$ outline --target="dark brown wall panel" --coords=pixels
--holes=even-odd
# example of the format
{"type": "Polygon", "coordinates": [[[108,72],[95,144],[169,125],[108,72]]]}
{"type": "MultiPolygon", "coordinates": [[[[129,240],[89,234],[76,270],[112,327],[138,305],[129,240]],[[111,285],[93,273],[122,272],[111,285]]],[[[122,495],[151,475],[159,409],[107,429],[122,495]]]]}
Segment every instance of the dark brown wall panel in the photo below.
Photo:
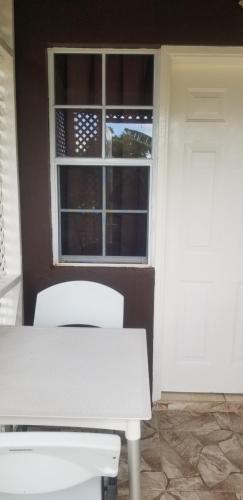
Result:
{"type": "Polygon", "coordinates": [[[47,60],[46,47],[57,45],[72,46],[156,47],[165,44],[243,45],[243,11],[238,4],[238,0],[205,0],[201,2],[193,0],[125,0],[118,2],[110,0],[15,0],[16,70],[21,211],[25,313],[25,324],[32,324],[36,294],[40,289],[60,281],[81,279],[97,281],[113,287],[125,295],[125,326],[146,328],[148,336],[150,371],[152,367],[153,306],[154,270],[150,268],[58,267],[52,267],[51,244],[48,116],[47,60]]]}

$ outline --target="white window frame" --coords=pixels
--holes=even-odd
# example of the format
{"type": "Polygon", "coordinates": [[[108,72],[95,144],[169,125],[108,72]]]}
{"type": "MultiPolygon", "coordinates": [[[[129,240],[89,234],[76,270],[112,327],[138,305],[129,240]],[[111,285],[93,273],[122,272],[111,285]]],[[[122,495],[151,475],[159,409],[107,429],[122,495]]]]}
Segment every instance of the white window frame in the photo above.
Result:
{"type": "Polygon", "coordinates": [[[153,235],[154,204],[152,194],[156,177],[157,165],[157,143],[156,139],[157,135],[158,111],[157,101],[158,61],[158,49],[99,49],[55,47],[48,49],[48,68],[49,102],[50,142],[50,166],[51,200],[52,238],[53,260],[53,264],[57,266],[109,266],[144,267],[150,266],[153,259],[154,249],[153,235]],[[134,257],[91,256],[87,258],[80,256],[72,256],[72,261],[60,261],[59,249],[60,247],[59,235],[58,178],[58,165],[82,165],[79,157],[56,157],[55,134],[55,110],[59,108],[66,109],[74,108],[83,109],[91,108],[93,106],[55,105],[54,86],[54,58],[55,54],[102,54],[102,90],[103,94],[102,99],[102,105],[94,105],[95,109],[103,110],[107,107],[110,109],[130,109],[153,110],[153,144],[152,159],[133,159],[131,164],[131,160],[127,159],[111,158],[105,158],[105,119],[102,120],[102,156],[98,158],[85,158],[85,165],[116,166],[145,166],[149,168],[149,198],[148,207],[147,252],[146,263],[144,258],[134,257]],[[105,74],[104,67],[105,61],[104,54],[154,55],[154,75],[153,104],[150,106],[129,106],[119,105],[110,106],[105,105],[105,74]]]}

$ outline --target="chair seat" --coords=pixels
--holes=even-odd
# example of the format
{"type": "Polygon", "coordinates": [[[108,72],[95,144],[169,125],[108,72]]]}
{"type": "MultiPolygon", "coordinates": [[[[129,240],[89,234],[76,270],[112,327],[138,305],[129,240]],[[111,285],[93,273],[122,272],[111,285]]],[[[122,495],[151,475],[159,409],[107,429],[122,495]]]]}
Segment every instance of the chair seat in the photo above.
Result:
{"type": "Polygon", "coordinates": [[[0,433],[0,500],[102,500],[103,476],[107,488],[115,494],[116,479],[118,471],[120,448],[120,439],[117,435],[94,433],[52,432],[14,432],[10,433],[0,433]]]}
{"type": "Polygon", "coordinates": [[[50,493],[40,494],[30,494],[26,495],[22,494],[12,494],[0,493],[0,500],[64,500],[102,500],[102,477],[96,477],[91,479],[73,487],[62,490],[50,493]]]}

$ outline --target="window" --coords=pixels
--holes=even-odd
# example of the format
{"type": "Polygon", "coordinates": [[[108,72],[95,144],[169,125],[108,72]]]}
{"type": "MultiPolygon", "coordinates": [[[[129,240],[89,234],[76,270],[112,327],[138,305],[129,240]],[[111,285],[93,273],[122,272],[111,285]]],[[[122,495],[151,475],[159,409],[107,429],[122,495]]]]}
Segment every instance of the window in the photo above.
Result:
{"type": "Polygon", "coordinates": [[[154,81],[154,51],[89,51],[62,49],[49,49],[50,120],[51,140],[52,195],[54,255],[54,262],[89,262],[146,263],[148,257],[149,191],[153,152],[152,140],[154,111],[153,107],[154,81]]]}

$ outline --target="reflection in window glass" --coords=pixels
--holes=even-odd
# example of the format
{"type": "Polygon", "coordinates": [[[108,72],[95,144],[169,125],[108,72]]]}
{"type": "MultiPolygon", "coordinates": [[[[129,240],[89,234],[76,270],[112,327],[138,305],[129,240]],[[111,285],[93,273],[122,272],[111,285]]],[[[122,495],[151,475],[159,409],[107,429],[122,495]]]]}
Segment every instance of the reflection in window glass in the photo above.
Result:
{"type": "Polygon", "coordinates": [[[79,213],[61,213],[61,245],[62,255],[102,255],[102,218],[101,214],[79,213]]]}
{"type": "Polygon", "coordinates": [[[147,214],[115,214],[107,214],[106,237],[106,254],[112,256],[136,256],[145,257],[147,253],[147,214]]]}
{"type": "Polygon", "coordinates": [[[151,159],[152,155],[152,110],[107,110],[106,115],[106,157],[131,158],[142,158],[151,159]]]}
{"type": "Polygon", "coordinates": [[[100,167],[86,166],[72,166],[59,166],[60,184],[60,204],[61,208],[72,209],[102,209],[102,170],[100,167]]]}
{"type": "Polygon", "coordinates": [[[56,112],[56,153],[58,157],[68,156],[69,157],[96,157],[101,156],[101,137],[102,133],[101,129],[102,115],[100,110],[95,110],[81,109],[77,110],[73,109],[68,109],[64,110],[58,109],[56,112]]]}
{"type": "Polygon", "coordinates": [[[120,210],[120,209],[129,210],[148,210],[148,167],[134,167],[107,167],[106,172],[106,199],[107,209],[120,210]]]}

